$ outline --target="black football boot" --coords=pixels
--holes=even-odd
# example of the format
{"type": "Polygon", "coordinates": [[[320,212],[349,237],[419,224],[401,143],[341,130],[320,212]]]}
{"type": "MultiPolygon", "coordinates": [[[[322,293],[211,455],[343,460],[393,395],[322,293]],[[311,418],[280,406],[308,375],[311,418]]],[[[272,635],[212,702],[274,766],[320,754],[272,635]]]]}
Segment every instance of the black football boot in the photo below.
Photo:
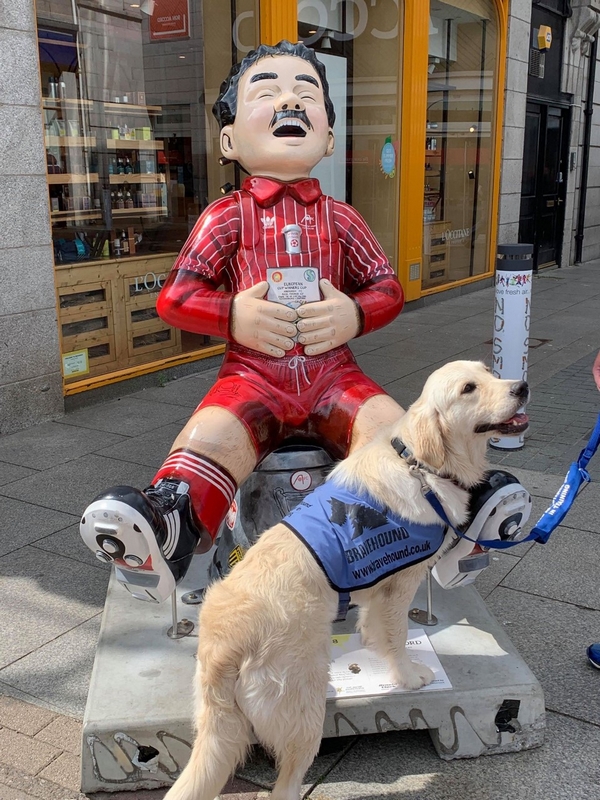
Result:
{"type": "Polygon", "coordinates": [[[101,494],[86,508],[80,523],[80,533],[85,543],[100,561],[114,564],[117,580],[137,599],[160,603],[169,597],[188,570],[197,544],[209,535],[196,524],[192,516],[187,483],[177,480],[163,479],[143,492],[130,486],[117,486],[101,494]]]}

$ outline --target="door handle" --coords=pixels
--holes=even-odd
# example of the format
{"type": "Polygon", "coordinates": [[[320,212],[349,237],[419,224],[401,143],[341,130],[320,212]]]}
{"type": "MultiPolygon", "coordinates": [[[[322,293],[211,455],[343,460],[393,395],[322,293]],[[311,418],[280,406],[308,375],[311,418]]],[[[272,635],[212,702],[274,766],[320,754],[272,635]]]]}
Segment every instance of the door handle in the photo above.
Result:
{"type": "Polygon", "coordinates": [[[560,198],[558,198],[557,201],[557,205],[561,206],[564,202],[564,200],[560,198]]]}

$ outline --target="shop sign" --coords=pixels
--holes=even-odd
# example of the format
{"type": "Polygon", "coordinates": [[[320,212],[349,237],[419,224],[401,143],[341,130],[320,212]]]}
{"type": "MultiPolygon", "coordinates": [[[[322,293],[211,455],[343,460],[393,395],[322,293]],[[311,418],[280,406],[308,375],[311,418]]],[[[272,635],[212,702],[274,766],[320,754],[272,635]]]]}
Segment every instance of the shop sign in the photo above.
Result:
{"type": "Polygon", "coordinates": [[[459,240],[467,238],[471,235],[473,229],[470,227],[466,228],[460,229],[452,229],[454,230],[447,229],[443,234],[444,238],[448,241],[459,240]]]}
{"type": "MultiPolygon", "coordinates": [[[[311,36],[303,40],[308,47],[314,44],[323,34],[325,30],[329,31],[328,36],[338,41],[348,41],[358,37],[365,33],[379,39],[393,39],[398,37],[398,22],[390,30],[381,30],[369,24],[369,7],[377,4],[384,5],[393,5],[398,9],[398,0],[301,0],[298,4],[298,14],[300,19],[312,19],[318,14],[319,23],[314,22],[318,30],[311,36]],[[352,9],[348,16],[349,20],[354,20],[354,26],[343,32],[336,30],[330,25],[330,16],[334,15],[339,6],[352,9]],[[308,8],[315,10],[313,14],[306,12],[308,8]]],[[[394,18],[398,18],[397,12],[394,18]]]]}
{"type": "Polygon", "coordinates": [[[394,178],[396,172],[396,151],[394,146],[391,141],[391,137],[387,137],[381,151],[380,162],[380,168],[386,177],[394,178]]]}
{"type": "Polygon", "coordinates": [[[166,273],[162,273],[157,275],[153,272],[148,272],[143,276],[134,277],[134,286],[133,293],[149,292],[158,291],[163,287],[166,277],[166,273]]]}
{"type": "Polygon", "coordinates": [[[371,155],[370,151],[357,151],[355,150],[347,152],[346,161],[347,164],[356,165],[368,165],[371,159],[371,155]]]}
{"type": "MultiPolygon", "coordinates": [[[[398,9],[399,4],[398,0],[299,0],[298,7],[299,19],[312,18],[317,14],[319,22],[314,24],[317,29],[314,34],[303,40],[306,45],[310,47],[323,36],[325,31],[329,31],[329,37],[339,41],[349,41],[365,33],[377,39],[396,39],[398,35],[398,23],[388,30],[383,30],[369,24],[369,8],[379,4],[385,4],[393,6],[398,9]],[[330,23],[330,17],[335,17],[337,10],[351,7],[355,14],[349,14],[347,18],[355,20],[353,27],[343,32],[334,29],[330,23]],[[307,9],[315,10],[312,14],[307,9]]],[[[240,28],[243,22],[254,19],[254,11],[246,11],[237,15],[233,27],[233,40],[239,52],[248,53],[255,45],[243,41],[240,35],[240,28]]],[[[253,32],[254,28],[250,25],[247,30],[253,32]]],[[[394,17],[397,21],[398,12],[394,17]]]]}
{"type": "Polygon", "coordinates": [[[153,41],[162,41],[189,37],[189,8],[188,4],[189,0],[156,0],[150,22],[150,39],[153,41]]]}
{"type": "Polygon", "coordinates": [[[73,377],[89,373],[89,366],[88,349],[81,349],[83,350],[69,352],[62,355],[63,374],[65,378],[73,377]]]}

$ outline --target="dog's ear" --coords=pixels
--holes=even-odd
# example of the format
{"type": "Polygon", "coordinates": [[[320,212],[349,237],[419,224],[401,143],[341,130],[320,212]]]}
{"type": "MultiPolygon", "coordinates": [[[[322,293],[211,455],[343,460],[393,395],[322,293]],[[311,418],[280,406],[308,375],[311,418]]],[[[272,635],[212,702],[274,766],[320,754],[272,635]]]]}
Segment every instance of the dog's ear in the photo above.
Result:
{"type": "Polygon", "coordinates": [[[436,410],[427,404],[418,401],[412,405],[410,410],[411,414],[410,436],[413,454],[417,459],[426,463],[434,469],[440,469],[445,461],[445,449],[439,414],[436,410]]]}

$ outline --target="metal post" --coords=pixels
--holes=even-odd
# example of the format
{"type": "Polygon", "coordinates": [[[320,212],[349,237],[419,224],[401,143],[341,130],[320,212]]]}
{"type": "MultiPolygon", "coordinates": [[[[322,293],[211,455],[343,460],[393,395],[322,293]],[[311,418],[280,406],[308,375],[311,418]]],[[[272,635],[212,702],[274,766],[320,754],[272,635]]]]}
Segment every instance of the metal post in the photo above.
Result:
{"type": "MultiPolygon", "coordinates": [[[[529,334],[531,310],[532,263],[533,245],[529,244],[498,245],[495,284],[496,288],[495,297],[492,352],[492,372],[496,377],[518,381],[527,379],[528,365],[529,334]]],[[[491,447],[502,450],[510,450],[521,449],[524,445],[524,433],[519,436],[498,436],[490,439],[491,447]]]]}
{"type": "Polygon", "coordinates": [[[426,610],[415,608],[411,609],[408,616],[412,621],[425,626],[433,626],[437,625],[438,621],[437,617],[433,613],[432,608],[433,604],[432,589],[432,579],[431,568],[429,568],[426,575],[426,588],[427,592],[426,597],[426,610]]]}
{"type": "Polygon", "coordinates": [[[176,590],[174,590],[171,597],[172,625],[167,632],[167,636],[172,639],[180,639],[190,634],[194,628],[194,624],[185,618],[178,622],[177,615],[177,605],[176,590]]]}

